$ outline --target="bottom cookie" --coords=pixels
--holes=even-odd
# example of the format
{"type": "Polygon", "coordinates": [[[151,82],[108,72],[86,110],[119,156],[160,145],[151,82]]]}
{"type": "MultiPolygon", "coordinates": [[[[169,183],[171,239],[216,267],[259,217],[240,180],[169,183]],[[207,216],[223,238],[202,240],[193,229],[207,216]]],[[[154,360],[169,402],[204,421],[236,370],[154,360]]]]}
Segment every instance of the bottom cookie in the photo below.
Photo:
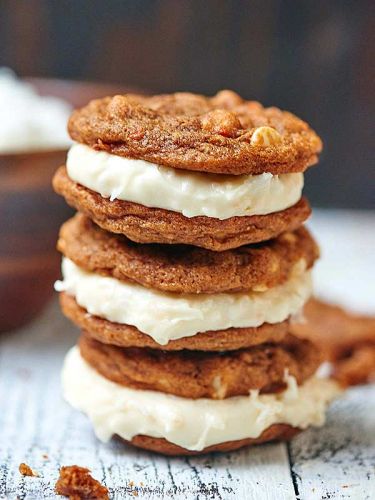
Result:
{"type": "Polygon", "coordinates": [[[274,424],[268,428],[257,438],[250,438],[226,442],[217,444],[207,447],[200,451],[188,450],[182,447],[172,443],[163,438],[154,438],[149,436],[139,435],[135,436],[129,441],[116,436],[120,440],[135,447],[170,456],[185,456],[198,455],[215,452],[228,452],[237,450],[243,447],[277,441],[287,441],[291,439],[297,434],[303,430],[283,424],[274,424]]]}
{"type": "Polygon", "coordinates": [[[250,391],[249,395],[232,397],[222,400],[217,400],[206,398],[190,399],[150,390],[132,389],[110,381],[101,375],[81,358],[78,348],[73,348],[66,357],[62,374],[62,382],[65,400],[75,408],[87,415],[93,425],[97,437],[105,443],[114,436],[118,436],[134,445],[167,454],[195,454],[213,451],[227,451],[237,449],[243,446],[279,439],[287,439],[300,429],[305,429],[310,426],[320,426],[324,424],[326,410],[329,404],[340,392],[338,385],[330,380],[312,377],[298,387],[294,377],[286,376],[287,388],[281,392],[269,394],[259,394],[259,391],[250,391]]]}

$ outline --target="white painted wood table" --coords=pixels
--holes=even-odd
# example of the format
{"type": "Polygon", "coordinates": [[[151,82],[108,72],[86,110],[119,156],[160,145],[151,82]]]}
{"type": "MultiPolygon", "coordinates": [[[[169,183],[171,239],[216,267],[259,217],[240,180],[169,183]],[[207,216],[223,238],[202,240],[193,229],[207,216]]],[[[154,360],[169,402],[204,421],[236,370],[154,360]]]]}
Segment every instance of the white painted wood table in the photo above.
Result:
{"type": "MultiPolygon", "coordinates": [[[[303,499],[375,499],[375,389],[369,386],[351,390],[331,407],[325,427],[304,432],[289,444],[274,444],[255,447],[228,454],[191,458],[164,458],[125,446],[115,441],[104,445],[95,439],[90,425],[84,416],[69,408],[60,397],[59,374],[64,354],[75,341],[78,332],[60,314],[55,300],[38,321],[21,330],[2,336],[0,340],[0,498],[15,499],[55,499],[54,486],[60,465],[76,464],[89,467],[94,476],[109,486],[111,498],[122,499],[138,497],[152,499],[170,498],[181,499],[259,499],[264,500],[303,499]],[[18,471],[19,462],[25,462],[40,473],[40,478],[22,477],[18,471]]],[[[331,300],[335,299],[355,310],[375,313],[375,214],[371,213],[317,211],[311,224],[323,248],[323,256],[316,273],[316,285],[320,295],[331,300]]]]}

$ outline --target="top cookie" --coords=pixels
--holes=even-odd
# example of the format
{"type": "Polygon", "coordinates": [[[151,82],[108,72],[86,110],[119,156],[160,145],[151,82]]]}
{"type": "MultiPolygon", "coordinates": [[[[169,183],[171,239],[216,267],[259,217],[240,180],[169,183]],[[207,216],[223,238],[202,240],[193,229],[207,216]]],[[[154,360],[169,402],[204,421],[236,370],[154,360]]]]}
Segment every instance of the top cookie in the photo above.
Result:
{"type": "Polygon", "coordinates": [[[69,121],[68,129],[73,140],[116,155],[140,159],[175,168],[222,174],[260,174],[266,172],[277,174],[304,171],[307,167],[316,163],[322,147],[321,140],[307,124],[293,114],[274,107],[266,108],[256,101],[246,101],[233,91],[223,90],[213,97],[184,93],[149,96],[130,94],[108,97],[92,101],[85,107],[74,112],[69,121]]]}

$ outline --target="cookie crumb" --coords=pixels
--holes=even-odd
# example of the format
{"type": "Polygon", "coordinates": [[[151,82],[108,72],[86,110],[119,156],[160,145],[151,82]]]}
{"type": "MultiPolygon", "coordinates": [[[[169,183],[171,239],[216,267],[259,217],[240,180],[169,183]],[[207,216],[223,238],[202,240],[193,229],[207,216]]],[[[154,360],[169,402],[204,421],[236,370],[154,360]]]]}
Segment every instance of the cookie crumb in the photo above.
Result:
{"type": "Polygon", "coordinates": [[[105,500],[109,500],[108,489],[95,479],[89,474],[90,470],[86,468],[75,465],[70,466],[63,466],[60,470],[60,475],[55,485],[55,492],[60,495],[67,496],[71,500],[98,499],[105,500]]]}
{"type": "Polygon", "coordinates": [[[36,471],[32,470],[30,466],[24,463],[20,463],[19,467],[19,471],[21,475],[25,476],[34,477],[39,477],[39,475],[36,471]]]}
{"type": "Polygon", "coordinates": [[[44,453],[42,456],[43,459],[45,460],[49,460],[49,458],[48,454],[44,453]]]}
{"type": "Polygon", "coordinates": [[[241,124],[236,115],[228,111],[219,109],[209,112],[201,118],[202,129],[214,134],[218,134],[226,137],[236,137],[236,136],[241,128],[241,124]]]}

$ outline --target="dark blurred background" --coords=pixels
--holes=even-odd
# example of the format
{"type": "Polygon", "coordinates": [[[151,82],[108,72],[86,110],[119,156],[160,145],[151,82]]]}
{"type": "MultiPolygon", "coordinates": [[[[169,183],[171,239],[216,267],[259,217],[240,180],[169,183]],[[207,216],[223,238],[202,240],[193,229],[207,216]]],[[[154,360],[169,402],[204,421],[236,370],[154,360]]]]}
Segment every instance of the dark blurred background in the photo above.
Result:
{"type": "Polygon", "coordinates": [[[43,76],[57,78],[114,82],[154,92],[185,90],[211,94],[222,88],[231,88],[246,97],[288,109],[310,122],[324,140],[325,150],[319,167],[311,169],[307,177],[306,190],[314,205],[366,208],[375,208],[375,171],[373,161],[373,148],[374,68],[375,29],[374,0],[299,0],[258,0],[254,1],[224,0],[0,0],[0,64],[12,67],[20,76],[43,76]]]}

